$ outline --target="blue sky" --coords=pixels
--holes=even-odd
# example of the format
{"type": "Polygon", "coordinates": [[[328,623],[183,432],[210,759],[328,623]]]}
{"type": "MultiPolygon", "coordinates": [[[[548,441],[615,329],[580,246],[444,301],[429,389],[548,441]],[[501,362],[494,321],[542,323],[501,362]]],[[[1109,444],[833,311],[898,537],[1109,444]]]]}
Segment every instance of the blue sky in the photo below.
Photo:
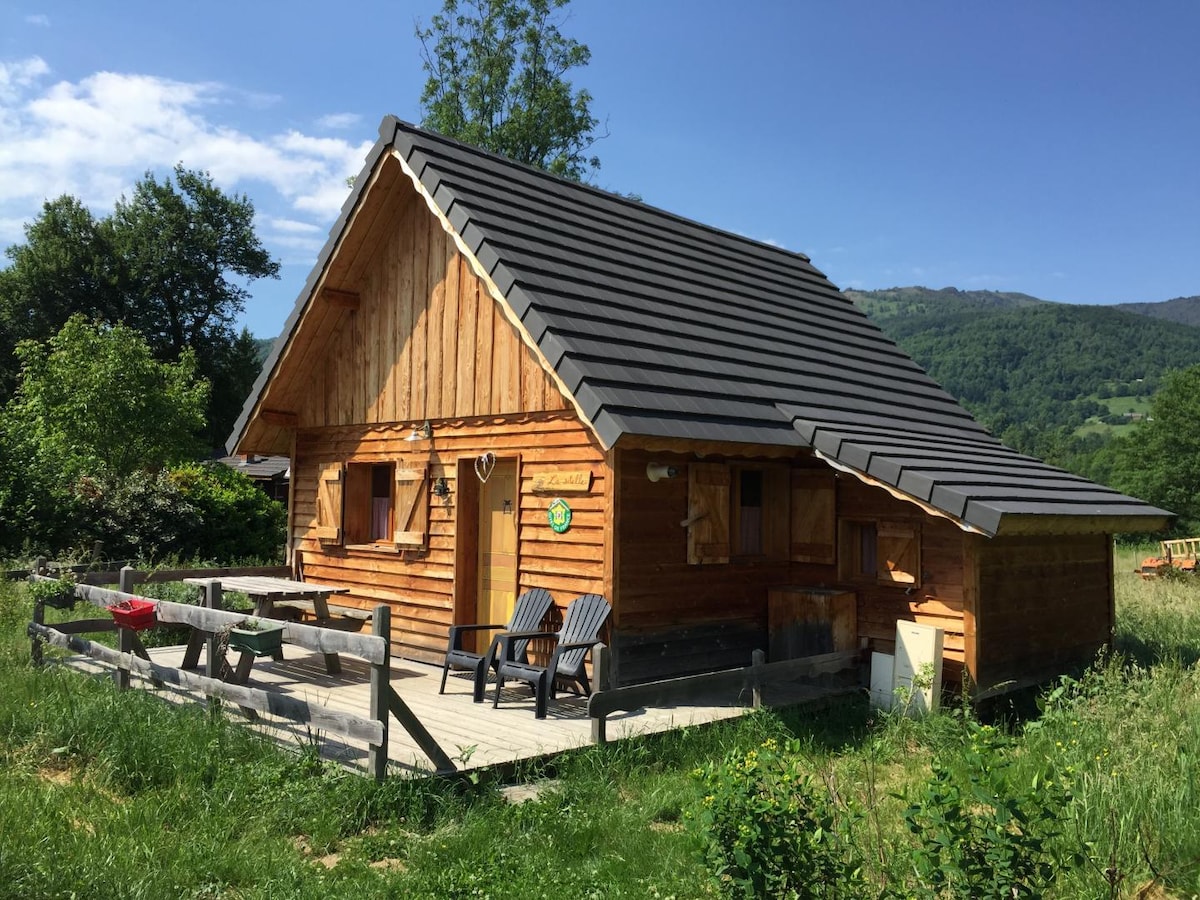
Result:
{"type": "MultiPolygon", "coordinates": [[[[905,285],[1020,291],[1068,303],[1155,301],[1200,293],[1200,88],[1195,65],[1200,5],[1192,0],[979,3],[956,0],[792,2],[689,0],[574,0],[563,30],[591,47],[592,64],[574,74],[610,134],[595,146],[603,164],[596,182],[684,216],[808,254],[841,287],[877,288],[905,285]]],[[[44,199],[71,192],[104,214],[147,168],[165,174],[175,162],[210,171],[221,186],[255,201],[259,235],[284,266],[279,282],[255,282],[244,321],[258,337],[278,333],[346,196],[345,176],[356,173],[385,113],[417,122],[423,77],[413,25],[438,11],[441,0],[343,0],[339,3],[210,0],[202,4],[114,0],[104,3],[0,0],[0,247],[14,244],[44,199]]]]}

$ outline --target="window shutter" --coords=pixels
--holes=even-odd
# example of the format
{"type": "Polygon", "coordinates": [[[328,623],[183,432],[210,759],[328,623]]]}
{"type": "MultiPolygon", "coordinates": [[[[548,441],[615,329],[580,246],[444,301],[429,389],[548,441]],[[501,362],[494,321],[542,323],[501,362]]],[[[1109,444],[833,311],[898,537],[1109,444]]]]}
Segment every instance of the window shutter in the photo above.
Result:
{"type": "Polygon", "coordinates": [[[427,544],[429,498],[428,483],[428,467],[401,468],[398,464],[395,476],[395,518],[394,541],[397,546],[409,549],[425,548],[427,544]]]}
{"type": "Polygon", "coordinates": [[[832,565],[836,559],[836,485],[834,472],[817,470],[793,470],[791,478],[791,550],[790,557],[792,561],[832,565]]]}
{"type": "Polygon", "coordinates": [[[317,521],[314,536],[320,541],[330,543],[341,543],[343,539],[343,510],[344,466],[341,462],[324,465],[320,468],[317,490],[317,521]]]}
{"type": "Polygon", "coordinates": [[[775,561],[785,561],[789,559],[791,538],[790,519],[790,470],[782,466],[769,466],[764,469],[764,552],[767,559],[775,561]]]}
{"type": "Polygon", "coordinates": [[[689,485],[688,496],[688,563],[693,564],[728,563],[730,556],[730,470],[727,465],[693,463],[688,466],[689,485]]]}
{"type": "Polygon", "coordinates": [[[910,524],[894,522],[880,522],[876,524],[877,546],[877,576],[881,582],[915,585],[919,583],[919,533],[916,527],[910,524]]]}

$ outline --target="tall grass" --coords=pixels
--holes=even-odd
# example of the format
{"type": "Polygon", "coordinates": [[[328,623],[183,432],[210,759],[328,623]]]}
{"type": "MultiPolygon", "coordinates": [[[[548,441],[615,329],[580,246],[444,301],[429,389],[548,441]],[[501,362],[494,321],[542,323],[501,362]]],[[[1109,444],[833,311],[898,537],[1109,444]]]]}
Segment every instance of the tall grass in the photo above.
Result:
{"type": "MultiPolygon", "coordinates": [[[[176,707],[140,690],[118,694],[110,681],[54,668],[30,669],[24,627],[30,612],[21,586],[0,584],[0,896],[183,897],[716,897],[722,889],[706,869],[693,817],[702,795],[694,769],[769,741],[795,740],[800,762],[839,801],[868,811],[858,830],[872,891],[905,886],[904,855],[919,842],[902,824],[906,802],[929,780],[931,759],[955,761],[969,741],[965,711],[954,710],[920,721],[878,716],[857,697],[820,710],[764,711],[734,721],[590,748],[523,768],[518,777],[547,783],[539,797],[517,806],[502,801],[496,776],[485,773],[480,782],[392,779],[381,785],[320,762],[311,746],[282,751],[271,742],[199,707],[176,707]]],[[[1116,653],[1078,681],[1063,681],[1042,697],[1043,713],[1028,721],[998,724],[1012,732],[1006,777],[1025,788],[1051,763],[1069,782],[1073,798],[1061,811],[1062,837],[1086,859],[1058,876],[1053,897],[1119,897],[1200,895],[1200,826],[1197,766],[1200,741],[1200,580],[1143,582],[1132,573],[1138,550],[1118,556],[1116,653]]]]}

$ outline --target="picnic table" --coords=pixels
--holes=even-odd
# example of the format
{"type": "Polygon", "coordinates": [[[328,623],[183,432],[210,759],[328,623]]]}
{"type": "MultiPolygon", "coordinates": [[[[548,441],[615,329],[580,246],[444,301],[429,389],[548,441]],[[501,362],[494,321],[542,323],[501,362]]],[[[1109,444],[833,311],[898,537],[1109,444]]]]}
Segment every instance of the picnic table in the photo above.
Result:
{"type": "MultiPolygon", "coordinates": [[[[218,585],[221,591],[234,591],[246,594],[254,603],[254,616],[260,618],[273,618],[275,602],[303,600],[312,603],[314,613],[319,620],[326,620],[330,617],[328,599],[330,595],[350,591],[347,587],[325,585],[267,576],[228,576],[219,578],[207,577],[191,577],[182,579],[185,583],[196,585],[206,592],[218,585]]],[[[341,673],[340,660],[336,653],[324,653],[326,671],[330,674],[341,673]]],[[[245,681],[249,674],[249,654],[243,653],[243,661],[238,666],[234,680],[245,681]]],[[[185,656],[185,666],[193,654],[192,666],[198,662],[199,647],[197,643],[195,652],[185,656]]],[[[282,650],[274,658],[282,660],[282,650]]]]}

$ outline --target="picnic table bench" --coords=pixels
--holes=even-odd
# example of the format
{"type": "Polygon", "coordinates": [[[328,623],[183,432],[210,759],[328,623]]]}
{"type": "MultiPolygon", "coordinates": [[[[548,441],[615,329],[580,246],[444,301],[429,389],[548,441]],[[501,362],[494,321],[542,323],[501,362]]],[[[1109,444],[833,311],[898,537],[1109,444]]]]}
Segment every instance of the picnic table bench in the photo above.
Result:
{"type": "MultiPolygon", "coordinates": [[[[348,593],[349,588],[264,576],[228,576],[222,578],[200,577],[183,578],[184,582],[198,586],[211,598],[227,590],[246,594],[254,603],[254,616],[260,618],[277,618],[275,605],[298,602],[309,603],[318,620],[328,620],[330,616],[328,599],[331,594],[348,593]]],[[[198,664],[201,636],[193,635],[184,662],[184,668],[198,664]]],[[[235,672],[235,681],[244,682],[248,677],[252,657],[245,653],[235,672]]],[[[341,673],[340,659],[336,653],[324,653],[326,671],[330,674],[341,673]]],[[[282,659],[282,650],[273,658],[282,659]]]]}

